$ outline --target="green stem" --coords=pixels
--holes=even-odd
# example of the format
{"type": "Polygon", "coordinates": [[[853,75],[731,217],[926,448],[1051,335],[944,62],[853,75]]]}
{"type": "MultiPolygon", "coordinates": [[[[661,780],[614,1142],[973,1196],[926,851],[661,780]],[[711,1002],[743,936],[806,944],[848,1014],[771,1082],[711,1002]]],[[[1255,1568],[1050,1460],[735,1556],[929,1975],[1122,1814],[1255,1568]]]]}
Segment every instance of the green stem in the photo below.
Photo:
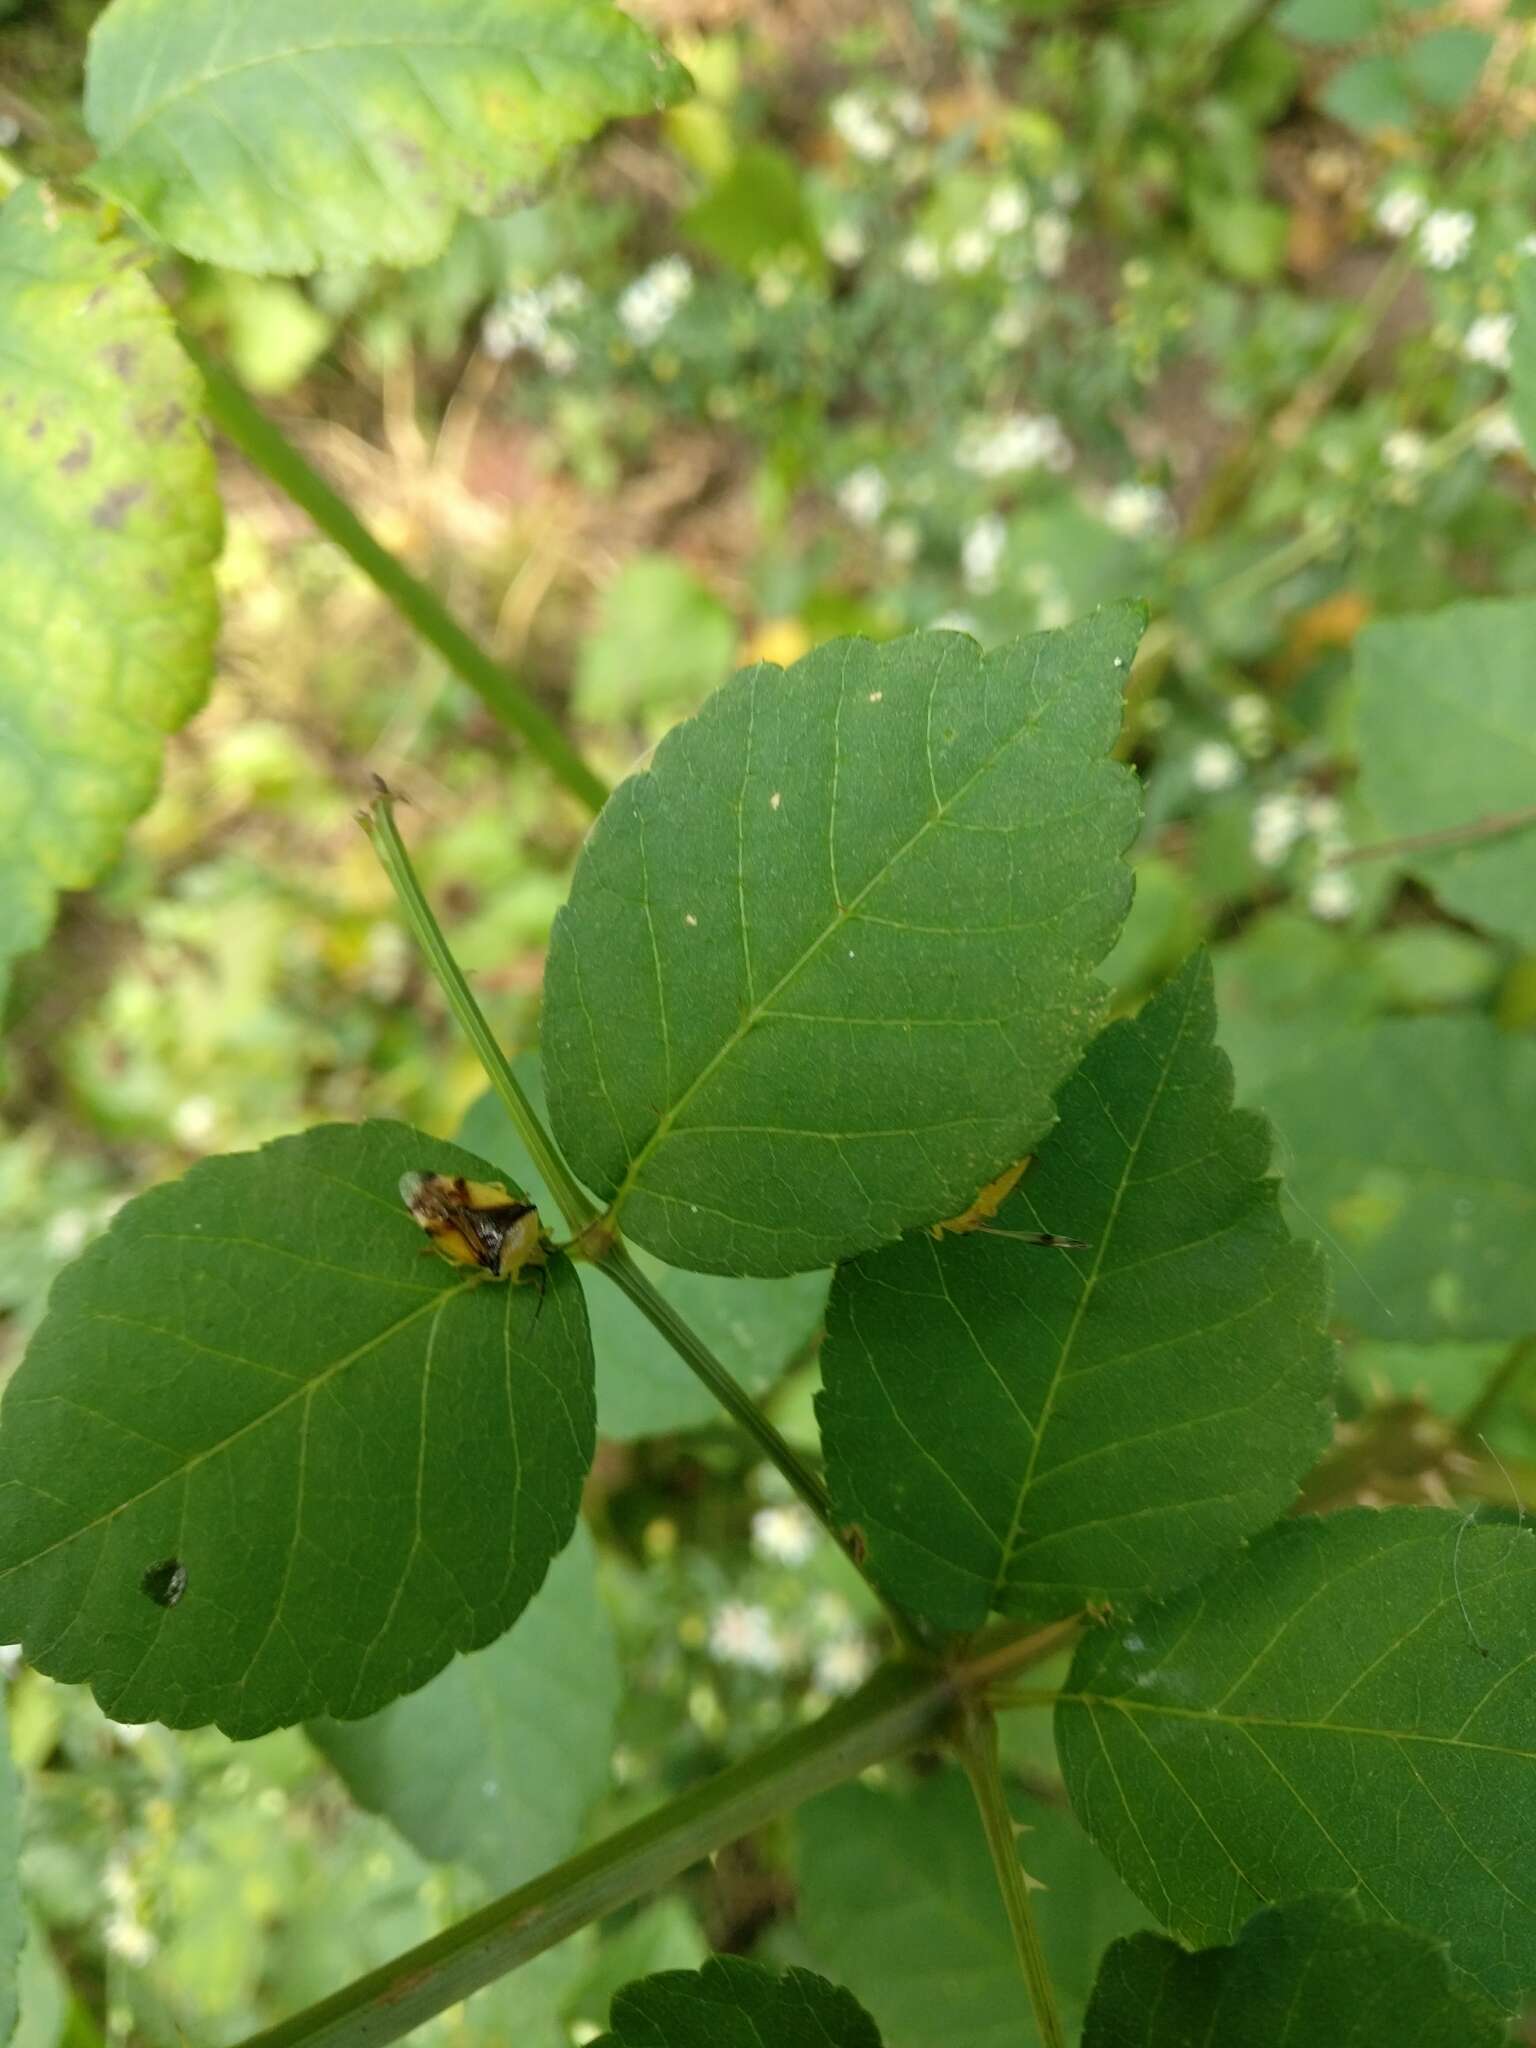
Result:
{"type": "Polygon", "coordinates": [[[494,1036],[453,955],[416,876],[393,816],[393,799],[382,787],[363,820],[409,925],[427,959],[449,1005],[544,1180],[553,1193],[571,1229],[579,1232],[595,1219],[596,1210],[549,1137],[494,1036]]]}
{"type": "Polygon", "coordinates": [[[1028,1992],[1041,2048],[1067,2048],[1067,2039],[1030,1900],[1030,1886],[1019,1857],[1013,1821],[1006,1802],[999,1763],[996,1722],[988,1709],[968,1704],[956,1742],[957,1752],[970,1778],[1028,1992]]]}
{"type": "Polygon", "coordinates": [[[567,789],[594,813],[606,802],[607,787],[573,748],[553,719],[536,703],[521,684],[453,619],[436,595],[375,538],[344,499],[319,474],[231,376],[183,333],[182,342],[204,378],[211,418],[231,442],[314,520],[319,529],[341,548],[415,630],[479,696],[501,721],[521,735],[567,789]]]}
{"type": "Polygon", "coordinates": [[[1465,1440],[1477,1440],[1485,1425],[1509,1389],[1536,1357],[1536,1336],[1527,1336],[1516,1341],[1501,1360],[1457,1424],[1458,1434],[1465,1440]]]}
{"type": "Polygon", "coordinates": [[[595,1258],[596,1265],[625,1295],[680,1356],[720,1404],[751,1437],[784,1476],[804,1504],[833,1535],[837,1537],[831,1500],[820,1478],[649,1279],[622,1243],[616,1240],[595,1258]]]}
{"type": "Polygon", "coordinates": [[[794,1732],[632,1825],[314,2005],[243,2044],[250,2048],[380,2048],[564,1939],[578,1928],[650,1893],[750,1831],[876,1763],[896,1757],[938,1731],[955,1704],[955,1680],[947,1674],[899,1664],[881,1671],[862,1692],[809,1727],[794,1732]]]}

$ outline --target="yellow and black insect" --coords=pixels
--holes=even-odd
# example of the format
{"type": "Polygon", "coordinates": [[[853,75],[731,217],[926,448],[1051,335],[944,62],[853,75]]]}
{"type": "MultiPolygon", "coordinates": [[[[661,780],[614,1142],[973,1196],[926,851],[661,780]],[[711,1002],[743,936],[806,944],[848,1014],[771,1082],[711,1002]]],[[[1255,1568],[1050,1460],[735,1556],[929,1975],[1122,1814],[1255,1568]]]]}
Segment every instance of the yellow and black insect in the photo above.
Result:
{"type": "Polygon", "coordinates": [[[399,1181],[400,1194],[413,1217],[432,1240],[432,1247],[451,1264],[478,1268],[490,1278],[518,1283],[526,1279],[536,1282],[542,1299],[547,1280],[546,1269],[549,1247],[536,1206],[513,1195],[503,1184],[473,1182],[464,1177],[409,1171],[399,1181]]]}

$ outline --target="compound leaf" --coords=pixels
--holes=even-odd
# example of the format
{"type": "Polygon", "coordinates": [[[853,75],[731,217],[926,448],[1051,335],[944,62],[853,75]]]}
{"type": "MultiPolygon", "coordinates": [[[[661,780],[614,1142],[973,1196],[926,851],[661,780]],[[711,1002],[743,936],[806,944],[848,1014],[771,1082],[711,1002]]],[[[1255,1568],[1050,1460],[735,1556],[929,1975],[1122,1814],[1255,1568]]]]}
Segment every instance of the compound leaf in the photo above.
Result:
{"type": "Polygon", "coordinates": [[[467,1863],[496,1891],[508,1890],[559,1861],[576,1846],[587,1812],[606,1785],[620,1687],[613,1633],[599,1594],[593,1545],[581,1526],[554,1564],[514,1630],[484,1649],[456,1659],[421,1689],[361,1721],[318,1721],[308,1731],[361,1805],[386,1816],[413,1847],[430,1860],[467,1863]]]}
{"type": "Polygon", "coordinates": [[[1483,1017],[1463,1016],[1391,1021],[1324,1040],[1264,1083],[1259,1093],[1281,1136],[1286,1192],[1294,1197],[1299,1221],[1331,1247],[1339,1313],[1365,1334],[1402,1341],[1517,1337],[1536,1328],[1536,1264],[1530,1253],[1536,1222],[1536,1043],[1504,1033],[1483,1017]]]}
{"type": "Polygon", "coordinates": [[[40,944],[51,926],[57,892],[93,884],[115,858],[127,828],[155,794],[165,738],[199,707],[209,678],[217,615],[212,565],[220,544],[221,516],[211,452],[197,421],[201,388],[133,249],[101,236],[94,221],[65,212],[45,189],[24,185],[0,211],[0,527],[6,537],[0,587],[0,964],[40,944]]]}
{"type": "Polygon", "coordinates": [[[1353,1897],[1324,1895],[1255,1914],[1234,1946],[1191,1952],[1148,1932],[1114,1943],[1104,1958],[1083,2033],[1083,2048],[1208,2048],[1228,2042],[1247,2048],[1296,2048],[1307,2042],[1331,2048],[1482,2048],[1498,2048],[1507,2036],[1501,2019],[1451,1981],[1442,1945],[1406,1929],[1370,1923],[1353,1897]]]}
{"type": "Polygon", "coordinates": [[[591,1351],[579,1287],[567,1261],[553,1260],[546,1287],[489,1283],[420,1251],[425,1240],[397,1195],[401,1173],[420,1169],[492,1177],[483,1161],[399,1124],[323,1127],[248,1154],[212,1159],[134,1201],[55,1286],[47,1316],[0,1404],[0,1638],[24,1642],[29,1661],[59,1680],[88,1682],[113,1718],[188,1726],[214,1720],[237,1737],[322,1714],[368,1715],[510,1627],[571,1535],[594,1442],[591,1351]]]}
{"type": "Polygon", "coordinates": [[[1448,606],[1430,614],[1380,622],[1364,629],[1357,642],[1359,689],[1357,723],[1364,799],[1387,836],[1412,838],[1453,828],[1481,827],[1489,834],[1446,845],[1404,849],[1402,861],[1448,908],[1476,924],[1536,947],[1536,679],[1528,656],[1536,631],[1536,600],[1486,600],[1448,606]]]}
{"type": "Polygon", "coordinates": [[[680,97],[687,77],[654,41],[606,0],[336,0],[319,9],[309,0],[113,0],[92,31],[87,72],[86,121],[102,155],[88,175],[94,188],[125,206],[156,235],[191,256],[246,272],[307,273],[324,264],[421,265],[444,250],[459,215],[505,211],[566,147],[587,137],[611,116],[648,112],[680,97]]]}
{"type": "Polygon", "coordinates": [[[1374,1920],[1396,1921],[1445,1939],[1453,1961],[1506,2011],[1536,1982],[1536,1901],[1529,1880],[1529,1844],[1536,1821],[1536,1535],[1516,1525],[1476,1526],[1452,1512],[1397,1508],[1283,1522],[1202,1585],[1084,1639],[1056,1711],[1058,1750],[1075,1811],[1122,1875],[1173,1932],[1192,1943],[1229,1940],[1259,1906],[1322,1891],[1351,1891],[1374,1920]]]}
{"type": "MultiPolygon", "coordinates": [[[[945,1770],[900,1791],[861,1783],[845,1785],[808,1803],[794,1819],[800,1924],[813,1960],[847,1985],[872,2013],[889,2048],[1027,2048],[1035,2042],[1020,1982],[1017,1954],[968,1784],[959,1770],[945,1770]]],[[[1069,2027],[1081,2016],[1105,1941],[1146,1924],[1146,1916],[1072,1818],[1059,1807],[1018,1799],[1019,1854],[1035,1884],[1034,1905],[1051,1974],[1069,2027]]]]}
{"type": "Polygon", "coordinates": [[[626,1986],[613,1998],[611,2031],[599,2037],[593,2048],[881,2048],[880,2034],[851,1994],[804,1969],[790,1969],[781,1976],[762,1965],[726,1955],[710,1958],[698,1971],[666,1971],[626,1986]]]}
{"type": "Polygon", "coordinates": [[[570,901],[556,920],[546,982],[543,1051],[555,1133],[582,1180],[615,1206],[628,1233],[674,1265],[770,1276],[814,1269],[964,1207],[981,1185],[1039,1140],[1054,1118],[1050,1100],[1102,1013],[1094,972],[1124,918],[1131,883],[1121,855],[1137,816],[1133,777],[1107,759],[1143,615],[1126,605],[986,655],[962,635],[925,632],[888,645],[832,642],[783,672],[764,664],[737,675],[610,798],[577,865],[570,901]]]}
{"type": "Polygon", "coordinates": [[[1266,1166],[1271,1139],[1260,1117],[1232,1109],[1232,1069],[1216,1045],[1210,963],[1199,955],[1138,1015],[1103,1032],[1059,1097],[1060,1122],[990,1226],[1013,1233],[1049,1231],[1087,1240],[1088,1250],[1046,1249],[982,1231],[935,1238],[924,1232],[840,1268],[830,1303],[819,1412],[838,1517],[861,1529],[874,1577],[897,1600],[952,1629],[977,1627],[991,1610],[1043,1621],[1106,1598],[1121,1601],[1186,1582],[1282,1510],[1327,1438],[1333,1348],[1322,1326],[1327,1290],[1318,1254],[1289,1237],[1266,1166]]]}
{"type": "MultiPolygon", "coordinates": [[[[631,1253],[656,1287],[750,1393],[761,1395],[810,1344],[824,1317],[829,1276],[822,1272],[777,1279],[737,1278],[688,1272],[667,1266],[636,1247],[631,1253]]],[[[595,1359],[599,1431],[606,1437],[619,1440],[702,1428],[720,1420],[719,1404],[651,1324],[607,1278],[587,1264],[576,1268],[585,1295],[595,1359]]],[[[472,1106],[458,1134],[464,1145],[501,1166],[550,1216],[559,1212],[497,1096],[488,1093],[472,1106]]],[[[525,1057],[515,1062],[521,1082],[542,1112],[544,1099],[537,1058],[525,1057]]]]}

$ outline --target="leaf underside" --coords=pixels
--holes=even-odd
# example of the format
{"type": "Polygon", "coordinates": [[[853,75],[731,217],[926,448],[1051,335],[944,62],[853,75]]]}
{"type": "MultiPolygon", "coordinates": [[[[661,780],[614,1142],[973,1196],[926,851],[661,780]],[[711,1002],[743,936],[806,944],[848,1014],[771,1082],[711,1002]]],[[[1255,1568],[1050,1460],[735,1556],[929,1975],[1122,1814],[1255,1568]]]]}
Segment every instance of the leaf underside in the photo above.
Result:
{"type": "Polygon", "coordinates": [[[838,1518],[861,1529],[875,1578],[892,1597],[948,1628],[974,1628],[993,1610],[1041,1622],[1101,1600],[1124,1601],[1185,1583],[1282,1511],[1326,1440],[1334,1350],[1322,1326],[1327,1289],[1317,1252],[1290,1237],[1265,1170],[1271,1141],[1261,1118],[1232,1108],[1231,1066],[1214,1044],[1215,1011],[1208,960],[1195,958],[1139,1015],[1104,1031],[1059,1097],[1060,1123],[994,1218],[995,1230],[1065,1233],[1089,1241],[1086,1251],[1053,1250],[982,1232],[935,1239],[924,1231],[840,1268],[830,1302],[819,1411],[838,1518]]]}
{"type": "Polygon", "coordinates": [[[632,1237],[677,1266],[764,1275],[812,1270],[966,1206],[981,1185],[1034,1144],[1053,1121],[1051,1098],[1101,1017],[1103,993],[1093,973],[1123,921],[1131,884],[1121,855],[1138,815],[1133,777],[1106,757],[1119,726],[1122,689],[1143,618],[1125,605],[984,656],[966,636],[930,632],[878,647],[862,641],[832,642],[783,672],[762,664],[735,677],[609,800],[583,852],[549,952],[542,1039],[554,1132],[581,1179],[616,1207],[632,1237]]]}
{"type": "Polygon", "coordinates": [[[571,1535],[594,1442],[591,1355],[579,1287],[567,1261],[552,1260],[543,1302],[536,1286],[487,1282],[430,1254],[396,1190],[402,1172],[423,1169],[492,1178],[484,1161],[395,1123],[323,1127],[248,1154],[212,1159],[128,1205],[105,1236],[56,1282],[47,1316],[0,1406],[0,1632],[53,1678],[87,1682],[114,1718],[189,1726],[212,1720],[237,1737],[326,1713],[349,1718],[370,1713],[510,1627],[571,1535]]]}
{"type": "Polygon", "coordinates": [[[781,1976],[762,1965],[733,1957],[711,1957],[698,1971],[665,1971],[622,1988],[613,1999],[611,2031],[598,2039],[593,2048],[881,2048],[880,2034],[850,1994],[804,1969],[790,1969],[781,1976]]]}

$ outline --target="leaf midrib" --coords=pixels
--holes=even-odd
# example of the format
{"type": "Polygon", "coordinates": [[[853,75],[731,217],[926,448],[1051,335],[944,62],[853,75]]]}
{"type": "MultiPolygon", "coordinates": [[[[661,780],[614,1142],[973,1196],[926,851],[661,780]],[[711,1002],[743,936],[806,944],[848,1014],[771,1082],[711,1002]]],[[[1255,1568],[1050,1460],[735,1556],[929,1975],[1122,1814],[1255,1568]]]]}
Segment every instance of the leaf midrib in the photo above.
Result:
{"type": "Polygon", "coordinates": [[[1419,1730],[1397,1730],[1358,1724],[1296,1719],[1277,1715],[1242,1714],[1092,1693],[1065,1692],[1057,1696],[1056,1706],[1107,1710],[1195,1722],[1204,1727],[1229,1726],[1240,1729],[1272,1729],[1289,1733],[1321,1733],[1403,1744],[1417,1744],[1456,1751],[1505,1757],[1523,1763],[1536,1762],[1536,1750],[1522,1750],[1505,1745],[1472,1740],[1456,1735],[1438,1735],[1419,1730]]]}
{"type": "MultiPolygon", "coordinates": [[[[480,1283],[473,1277],[434,1294],[429,1300],[317,1374],[297,1384],[292,1392],[223,1438],[180,1463],[136,1494],[77,1526],[38,1551],[0,1570],[0,1583],[38,1563],[147,1500],[164,1487],[182,1479],[253,1432],[263,1428],[296,1402],[309,1400],[316,1390],[427,1314],[440,1311],[455,1297],[464,1295],[480,1283]]],[[[34,1406],[56,1398],[50,1394],[35,1396],[34,1406]]],[[[115,1429],[123,1426],[112,1417],[98,1416],[115,1429]]],[[[94,1320],[94,1311],[88,1311],[85,1320],[94,1320]]]]}
{"type": "MultiPolygon", "coordinates": [[[[923,839],[939,825],[1020,739],[1033,734],[1067,685],[1065,681],[988,754],[948,800],[926,816],[912,834],[887,857],[853,899],[841,906],[833,920],[806,946],[767,993],[749,1009],[705,1065],[659,1119],[652,1134],[634,1155],[612,1200],[611,1211],[615,1216],[636,1188],[640,1171],[668,1136],[690,1101],[768,1013],[776,997],[801,973],[823,946],[848,922],[868,896],[923,839]]],[[[942,667],[931,683],[926,707],[929,713],[942,675],[942,667]]],[[[1037,652],[1034,669],[1020,688],[1031,689],[1039,672],[1040,656],[1037,652]]],[[[839,707],[847,685],[839,693],[839,707]]]]}

